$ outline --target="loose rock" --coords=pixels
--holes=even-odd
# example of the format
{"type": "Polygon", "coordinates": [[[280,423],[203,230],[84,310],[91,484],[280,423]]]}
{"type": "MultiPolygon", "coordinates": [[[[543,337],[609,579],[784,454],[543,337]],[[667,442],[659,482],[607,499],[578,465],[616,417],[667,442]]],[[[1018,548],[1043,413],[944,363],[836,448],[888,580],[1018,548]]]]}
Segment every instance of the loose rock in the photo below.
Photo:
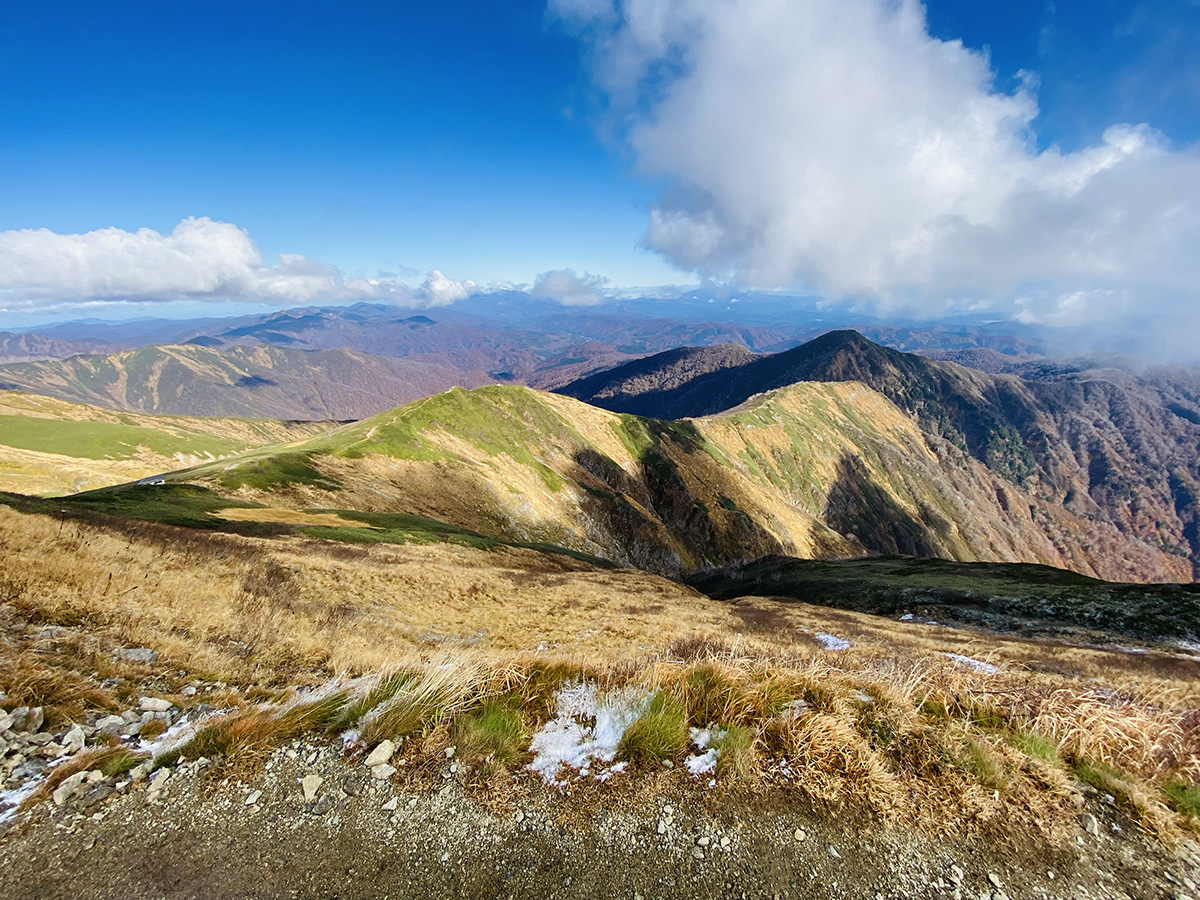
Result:
{"type": "Polygon", "coordinates": [[[365,760],[368,767],[374,767],[389,763],[396,748],[395,744],[390,740],[384,740],[375,747],[365,760]]]}
{"type": "Polygon", "coordinates": [[[324,781],[321,776],[314,774],[310,774],[303,777],[300,782],[302,789],[305,803],[311,802],[315,799],[320,788],[324,781]]]}

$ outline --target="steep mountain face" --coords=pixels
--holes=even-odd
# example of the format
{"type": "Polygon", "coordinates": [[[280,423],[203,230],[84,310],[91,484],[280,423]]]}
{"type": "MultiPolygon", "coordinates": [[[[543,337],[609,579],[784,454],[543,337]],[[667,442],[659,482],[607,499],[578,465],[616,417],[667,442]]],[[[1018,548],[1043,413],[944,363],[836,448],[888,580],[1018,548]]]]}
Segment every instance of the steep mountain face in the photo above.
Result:
{"type": "Polygon", "coordinates": [[[451,362],[398,359],[345,350],[304,351],[265,346],[232,347],[222,350],[194,345],[150,346],[115,354],[15,364],[0,365],[0,388],[26,390],[72,401],[146,413],[200,416],[241,416],[343,421],[368,416],[401,403],[461,385],[471,387],[491,382],[489,374],[451,362]]]}
{"type": "Polygon", "coordinates": [[[273,506],[413,513],[507,540],[556,544],[662,574],[677,575],[772,554],[824,558],[895,552],[968,560],[1041,562],[1113,579],[1177,579],[1173,559],[1103,523],[1094,523],[1030,496],[946,441],[928,437],[885,397],[859,384],[806,384],[775,391],[727,414],[673,423],[608,412],[573,400],[514,386],[454,390],[342,428],[279,452],[266,450],[172,475],[237,498],[273,506]]]}
{"type": "Polygon", "coordinates": [[[882,393],[914,418],[928,436],[948,441],[988,467],[997,476],[1070,513],[1113,526],[1157,551],[1173,556],[1188,580],[1200,573],[1200,518],[1200,375],[1185,369],[1161,369],[1138,375],[1115,370],[1081,370],[1042,363],[1025,363],[1027,378],[981,372],[880,347],[854,332],[833,332],[795,349],[705,373],[672,387],[655,388],[654,370],[671,371],[675,360],[661,356],[641,361],[636,374],[623,366],[611,371],[602,392],[592,391],[587,381],[563,388],[563,392],[614,410],[673,417],[705,415],[735,406],[756,393],[803,381],[859,381],[882,393]]]}
{"type": "Polygon", "coordinates": [[[35,333],[14,334],[9,332],[0,332],[0,362],[16,362],[46,359],[58,359],[86,353],[105,353],[127,349],[121,344],[94,338],[85,338],[70,340],[51,337],[35,333]]]}

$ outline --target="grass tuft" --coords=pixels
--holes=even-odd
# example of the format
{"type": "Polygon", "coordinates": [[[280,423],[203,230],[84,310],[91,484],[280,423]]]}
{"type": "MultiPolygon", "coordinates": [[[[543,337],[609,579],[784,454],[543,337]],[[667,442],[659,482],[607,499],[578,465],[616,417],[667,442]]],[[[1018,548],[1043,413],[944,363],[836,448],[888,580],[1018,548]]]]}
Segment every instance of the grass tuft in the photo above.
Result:
{"type": "Polygon", "coordinates": [[[455,721],[453,729],[453,738],[460,754],[469,759],[475,758],[507,765],[516,765],[526,759],[530,736],[521,711],[521,697],[514,695],[503,698],[485,701],[478,707],[458,717],[455,721]]]}
{"type": "Polygon", "coordinates": [[[634,722],[627,728],[618,745],[616,755],[619,760],[634,762],[654,762],[679,758],[687,751],[689,736],[686,711],[682,702],[665,689],[659,689],[649,700],[634,722]]]}

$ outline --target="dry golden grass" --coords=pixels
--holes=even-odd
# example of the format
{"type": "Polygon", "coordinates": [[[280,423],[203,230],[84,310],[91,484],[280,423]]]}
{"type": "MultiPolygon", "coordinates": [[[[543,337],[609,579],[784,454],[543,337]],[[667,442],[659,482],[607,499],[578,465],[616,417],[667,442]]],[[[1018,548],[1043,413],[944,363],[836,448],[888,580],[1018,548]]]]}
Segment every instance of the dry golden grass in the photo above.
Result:
{"type": "MultiPolygon", "coordinates": [[[[43,645],[32,638],[0,645],[0,688],[8,692],[7,707],[37,699],[64,719],[133,695],[140,678],[204,676],[251,688],[245,695],[270,700],[281,689],[340,680],[337,690],[309,700],[244,707],[212,725],[189,755],[222,755],[249,766],[291,735],[357,726],[369,741],[409,735],[414,771],[430,768],[456,735],[480,748],[502,746],[478,731],[530,733],[554,716],[555,692],[567,682],[590,679],[600,690],[658,691],[672,739],[632,758],[644,770],[681,788],[691,783],[681,766],[662,776],[655,759],[679,753],[678,726],[734,728],[738,743],[720,777],[743,786],[832,808],[865,807],[884,820],[928,823],[1015,824],[1053,832],[1076,815],[1070,799],[1080,777],[1122,802],[1159,834],[1169,839],[1190,821],[1168,807],[1164,786],[1200,782],[1200,683],[1197,660],[1154,648],[1143,654],[909,623],[806,605],[754,599],[724,605],[645,572],[599,570],[568,558],[521,550],[485,551],[451,545],[346,545],[293,537],[259,539],[141,524],[82,524],[0,509],[0,608],[20,622],[74,626],[80,636],[43,645]],[[153,647],[162,655],[155,673],[110,660],[112,645],[153,647]],[[818,630],[847,639],[851,649],[827,652],[813,637],[818,630]],[[956,663],[951,652],[997,666],[993,675],[956,663]],[[112,676],[122,685],[106,695],[97,680],[112,676]],[[374,685],[348,687],[347,678],[370,675],[374,685]],[[515,704],[516,720],[495,705],[515,704]]],[[[497,778],[496,748],[480,763],[497,778]]]]}
{"type": "Polygon", "coordinates": [[[317,526],[369,527],[365,523],[344,518],[334,513],[317,513],[299,510],[280,508],[226,508],[214,513],[220,518],[231,521],[252,522],[266,522],[295,525],[317,526]]]}

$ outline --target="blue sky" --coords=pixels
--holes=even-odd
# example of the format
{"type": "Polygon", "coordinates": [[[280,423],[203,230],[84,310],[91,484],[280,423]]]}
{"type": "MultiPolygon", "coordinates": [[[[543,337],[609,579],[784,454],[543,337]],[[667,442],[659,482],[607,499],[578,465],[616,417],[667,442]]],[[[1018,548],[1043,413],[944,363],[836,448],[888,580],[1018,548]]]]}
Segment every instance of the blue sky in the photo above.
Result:
{"type": "MultiPolygon", "coordinates": [[[[145,308],[157,299],[236,299],[304,268],[308,287],[267,292],[264,303],[385,296],[433,303],[500,281],[530,284],[550,269],[595,273],[616,286],[692,283],[704,278],[935,313],[947,305],[998,304],[1011,314],[1048,322],[1082,305],[1097,315],[1151,293],[1172,311],[1189,302],[1186,268],[1164,284],[1144,276],[1163,254],[1128,272],[1098,251],[1088,264],[1103,274],[1091,279],[1051,263],[1019,265],[1008,279],[988,269],[987,260],[1029,257],[1017,238],[1027,183],[1038,196],[1099,170],[1085,156],[1113,151],[1121,160],[1168,159],[1170,163],[1103,162],[1094,193],[1071,208],[1037,207],[1036,216],[1078,233],[1085,216],[1110,217],[1119,198],[1153,196],[1182,179],[1187,215],[1196,214],[1196,143],[1200,136],[1200,4],[1193,0],[1134,2],[932,0],[916,37],[881,1],[708,0],[667,14],[654,35],[645,30],[646,0],[629,0],[615,13],[604,0],[349,3],[248,3],[194,5],[154,2],[10,4],[0,25],[0,321],[76,309],[145,308]],[[120,265],[149,268],[197,253],[245,253],[235,234],[192,228],[194,239],[146,258],[111,234],[99,250],[50,239],[104,229],[167,235],[190,216],[238,227],[262,252],[251,277],[222,271],[210,278],[113,279],[106,271],[114,254],[134,253],[120,265]],[[934,147],[965,148],[939,163],[921,197],[910,196],[909,178],[879,176],[873,197],[855,197],[859,178],[828,171],[872,127],[905,133],[907,119],[886,120],[894,107],[921,125],[920,160],[934,147]],[[833,121],[868,96],[851,130],[780,128],[785,120],[833,121]],[[778,169],[829,172],[823,181],[765,178],[749,187],[738,174],[778,169]],[[819,70],[794,64],[818,32],[836,51],[819,70]],[[924,201],[965,166],[976,174],[932,213],[924,201]],[[983,105],[988,135],[960,134],[955,125],[983,105]],[[64,256],[87,252],[85,273],[55,281],[64,256]],[[932,60],[954,39],[986,54],[932,60]],[[980,228],[994,230],[974,267],[946,261],[971,259],[980,228]],[[897,68],[873,67],[861,85],[855,61],[882,57],[897,68]],[[875,223],[871,208],[911,208],[913,214],[875,223]],[[438,291],[425,282],[431,269],[464,286],[438,291]],[[776,58],[755,48],[778,33],[789,37],[776,58]],[[968,220],[971,234],[946,232],[946,215],[968,220]],[[1112,137],[1110,127],[1148,123],[1150,131],[1112,137]],[[1128,170],[1126,194],[1099,182],[1128,170]],[[757,80],[735,81],[747,61],[762,68],[757,80]],[[1037,117],[1007,133],[1008,122],[1033,108],[1037,117]],[[834,246],[806,218],[848,239],[834,246]],[[825,97],[821,104],[797,100],[795,87],[825,97]],[[280,253],[298,258],[281,269],[273,265],[280,253]],[[748,48],[739,61],[725,45],[748,48]],[[883,95],[894,82],[901,102],[883,95]]],[[[895,159],[846,159],[865,172],[886,172],[895,159]]],[[[1137,214],[1139,222],[1161,222],[1169,197],[1137,214]]],[[[1100,236],[1088,246],[1124,246],[1125,235],[1100,236]]],[[[1195,230],[1170,236],[1188,247],[1195,230]]]]}

